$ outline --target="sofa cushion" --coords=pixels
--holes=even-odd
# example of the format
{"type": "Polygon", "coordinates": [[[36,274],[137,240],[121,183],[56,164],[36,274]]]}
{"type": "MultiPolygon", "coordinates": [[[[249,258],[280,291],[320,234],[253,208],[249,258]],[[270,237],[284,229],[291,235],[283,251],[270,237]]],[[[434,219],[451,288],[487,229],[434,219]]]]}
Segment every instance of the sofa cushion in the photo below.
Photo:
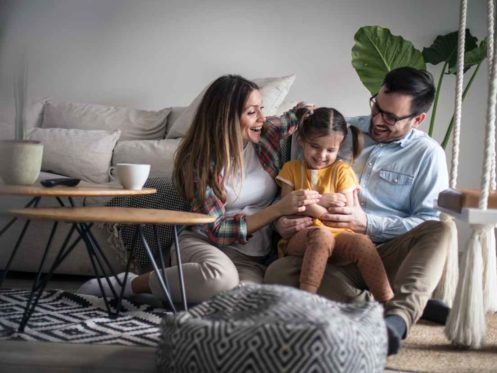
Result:
{"type": "Polygon", "coordinates": [[[42,170],[72,177],[79,178],[85,181],[96,183],[103,183],[109,181],[108,170],[109,172],[113,149],[120,135],[120,131],[90,130],[55,128],[34,128],[29,131],[27,137],[31,140],[41,141],[44,145],[42,165],[42,170]]]}
{"type": "Polygon", "coordinates": [[[166,138],[172,126],[187,108],[186,106],[175,106],[171,107],[171,112],[168,117],[167,119],[166,134],[166,138]]]}
{"type": "Polygon", "coordinates": [[[174,163],[174,155],[181,139],[165,139],[163,140],[139,140],[119,141],[115,147],[112,162],[113,166],[119,163],[145,163],[151,165],[150,177],[166,177],[170,178],[174,163]]]}
{"type": "Polygon", "coordinates": [[[119,106],[111,106],[92,104],[69,102],[57,102],[50,100],[45,100],[40,127],[45,128],[60,128],[94,130],[121,130],[121,139],[125,140],[142,139],[148,140],[164,138],[167,121],[167,117],[170,112],[170,108],[166,108],[159,111],[148,111],[119,106]]]}
{"type": "MultiPolygon", "coordinates": [[[[295,74],[283,77],[258,79],[253,80],[260,88],[263,100],[264,110],[265,115],[276,115],[279,107],[287,95],[290,88],[295,80],[295,74]]],[[[165,138],[175,138],[184,137],[195,116],[198,107],[207,89],[212,82],[210,82],[174,122],[172,122],[171,126],[165,138]]]]}

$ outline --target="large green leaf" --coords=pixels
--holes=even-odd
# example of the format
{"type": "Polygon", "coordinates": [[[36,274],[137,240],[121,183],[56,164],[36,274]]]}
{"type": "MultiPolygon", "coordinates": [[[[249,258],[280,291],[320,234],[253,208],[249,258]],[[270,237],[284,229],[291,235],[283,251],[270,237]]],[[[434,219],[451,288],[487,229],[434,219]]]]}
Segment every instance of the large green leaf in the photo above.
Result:
{"type": "MultiPolygon", "coordinates": [[[[436,65],[440,63],[447,63],[448,67],[448,73],[452,74],[456,74],[457,62],[458,32],[456,31],[444,35],[438,36],[434,41],[431,46],[423,49],[423,56],[426,63],[436,65]]],[[[471,35],[469,29],[466,29],[465,42],[465,55],[477,47],[477,38],[471,35]]],[[[465,64],[465,71],[470,67],[465,64]]]]}
{"type": "Polygon", "coordinates": [[[487,56],[487,43],[488,41],[486,37],[484,40],[482,40],[478,47],[475,48],[465,53],[465,67],[470,67],[476,65],[478,65],[483,62],[483,61],[487,56]]]}
{"type": "Polygon", "coordinates": [[[352,49],[352,64],[365,87],[373,94],[378,92],[385,76],[387,72],[399,67],[409,66],[421,69],[426,69],[422,53],[414,47],[412,43],[399,36],[392,35],[388,29],[378,26],[364,26],[357,31],[354,37],[355,43],[352,49]]]}

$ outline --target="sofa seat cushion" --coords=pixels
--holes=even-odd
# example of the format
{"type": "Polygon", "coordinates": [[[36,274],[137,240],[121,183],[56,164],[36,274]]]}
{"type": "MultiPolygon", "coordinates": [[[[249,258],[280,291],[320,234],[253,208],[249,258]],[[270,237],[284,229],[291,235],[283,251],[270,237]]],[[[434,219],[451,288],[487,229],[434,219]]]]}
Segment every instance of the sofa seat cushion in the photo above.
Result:
{"type": "Polygon", "coordinates": [[[94,183],[104,183],[109,181],[109,170],[114,147],[120,135],[120,131],[90,130],[55,128],[34,128],[29,131],[27,135],[28,139],[39,141],[44,145],[43,151],[42,170],[58,174],[77,178],[94,183]]]}
{"type": "Polygon", "coordinates": [[[170,178],[172,173],[174,162],[174,156],[181,139],[166,139],[162,140],[141,140],[119,141],[115,147],[112,162],[113,166],[119,163],[143,163],[151,165],[150,177],[163,177],[170,178]]]}
{"type": "Polygon", "coordinates": [[[45,128],[60,128],[94,130],[121,130],[121,140],[127,140],[142,139],[147,140],[160,139],[164,138],[167,124],[167,118],[171,110],[169,107],[158,111],[151,111],[141,110],[120,106],[112,106],[70,102],[58,102],[51,100],[45,100],[43,107],[40,127],[45,128]]]}
{"type": "Polygon", "coordinates": [[[282,286],[247,284],[214,297],[187,311],[174,315],[166,315],[161,324],[162,339],[157,356],[158,369],[162,372],[189,372],[193,371],[214,372],[383,372],[387,353],[387,338],[383,315],[383,308],[378,303],[350,304],[339,303],[296,289],[282,286]]]}
{"type": "MultiPolygon", "coordinates": [[[[292,75],[275,78],[271,78],[255,79],[253,80],[260,88],[262,96],[265,115],[277,115],[279,106],[281,105],[288,94],[290,88],[295,81],[296,75],[292,75]]],[[[177,138],[184,137],[192,122],[204,94],[212,82],[210,82],[192,102],[170,126],[167,133],[166,138],[177,138]]]]}

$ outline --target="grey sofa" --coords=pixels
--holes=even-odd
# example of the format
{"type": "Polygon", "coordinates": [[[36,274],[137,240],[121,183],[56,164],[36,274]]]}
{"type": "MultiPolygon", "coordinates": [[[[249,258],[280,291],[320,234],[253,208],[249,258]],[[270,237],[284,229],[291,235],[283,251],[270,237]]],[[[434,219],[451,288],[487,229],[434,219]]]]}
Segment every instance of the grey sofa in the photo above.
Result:
{"type": "MultiPolygon", "coordinates": [[[[80,178],[82,184],[117,184],[108,177],[108,168],[119,163],[151,163],[151,172],[148,185],[159,186],[161,190],[152,202],[146,199],[123,200],[106,198],[77,199],[76,203],[82,205],[110,205],[180,209],[187,207],[175,193],[170,181],[175,150],[186,132],[204,91],[188,107],[170,107],[157,111],[139,110],[123,107],[45,100],[34,105],[28,117],[27,138],[44,142],[44,149],[41,179],[65,176],[80,178]]],[[[14,271],[33,272],[37,271],[52,226],[51,222],[36,221],[31,223],[10,269],[14,271]]],[[[293,75],[279,78],[271,78],[256,80],[261,88],[264,104],[269,115],[279,114],[291,107],[294,103],[283,102],[295,78],[293,75]]],[[[114,268],[118,272],[123,270],[126,256],[122,243],[126,246],[130,231],[123,228],[120,237],[108,226],[94,226],[92,230],[114,268]]],[[[83,275],[93,275],[93,270],[84,245],[81,241],[72,253],[57,269],[56,273],[83,275]]],[[[18,221],[0,237],[0,269],[4,268],[22,228],[22,221],[18,221]]],[[[30,198],[6,196],[0,196],[0,230],[11,219],[6,213],[7,209],[23,207],[30,198]]],[[[53,260],[69,229],[70,224],[60,224],[49,257],[49,263],[53,260]]],[[[162,243],[167,247],[171,242],[171,231],[161,231],[162,243]]],[[[39,206],[59,206],[55,199],[43,198],[39,206]]],[[[138,270],[146,270],[146,264],[143,255],[137,255],[138,270]]]]}
{"type": "MultiPolygon", "coordinates": [[[[119,140],[112,150],[112,162],[106,168],[121,162],[140,163],[151,163],[151,178],[158,177],[169,180],[172,169],[173,156],[180,139],[158,139],[154,140],[119,140]]],[[[46,221],[32,221],[29,226],[10,269],[14,271],[37,272],[53,223],[46,221]]],[[[125,255],[115,229],[109,225],[94,225],[92,232],[104,250],[108,259],[117,272],[124,271],[125,255]]],[[[93,270],[84,244],[80,242],[56,271],[56,273],[83,275],[93,275],[93,270]]],[[[4,269],[25,222],[19,219],[15,224],[8,229],[0,238],[0,269],[4,269]]],[[[0,196],[0,231],[11,218],[7,213],[7,209],[24,207],[31,197],[5,196],[0,196]]],[[[47,259],[50,264],[53,260],[70,228],[70,224],[60,223],[47,259]]],[[[63,172],[54,173],[47,170],[40,173],[39,180],[58,177],[76,177],[82,179],[79,185],[94,185],[94,182],[77,173],[63,172]]],[[[104,206],[113,200],[108,198],[75,198],[75,204],[82,206],[104,206]]],[[[40,202],[39,207],[59,207],[58,203],[54,198],[44,197],[40,202]]],[[[184,107],[170,108],[167,118],[174,120],[184,111],[184,107]]],[[[102,185],[116,186],[118,182],[111,180],[106,180],[102,185]]]]}

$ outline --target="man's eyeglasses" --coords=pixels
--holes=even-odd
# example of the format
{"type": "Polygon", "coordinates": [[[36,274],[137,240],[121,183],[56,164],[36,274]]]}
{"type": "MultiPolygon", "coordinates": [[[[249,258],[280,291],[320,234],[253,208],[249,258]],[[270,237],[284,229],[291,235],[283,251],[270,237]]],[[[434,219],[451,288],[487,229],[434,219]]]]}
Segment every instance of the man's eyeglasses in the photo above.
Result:
{"type": "Polygon", "coordinates": [[[404,116],[399,117],[391,113],[383,111],[379,106],[377,103],[377,98],[376,100],[377,95],[375,95],[370,98],[371,116],[373,117],[379,114],[381,114],[382,117],[385,123],[390,126],[394,126],[400,121],[406,119],[415,117],[418,113],[414,113],[404,116]]]}

